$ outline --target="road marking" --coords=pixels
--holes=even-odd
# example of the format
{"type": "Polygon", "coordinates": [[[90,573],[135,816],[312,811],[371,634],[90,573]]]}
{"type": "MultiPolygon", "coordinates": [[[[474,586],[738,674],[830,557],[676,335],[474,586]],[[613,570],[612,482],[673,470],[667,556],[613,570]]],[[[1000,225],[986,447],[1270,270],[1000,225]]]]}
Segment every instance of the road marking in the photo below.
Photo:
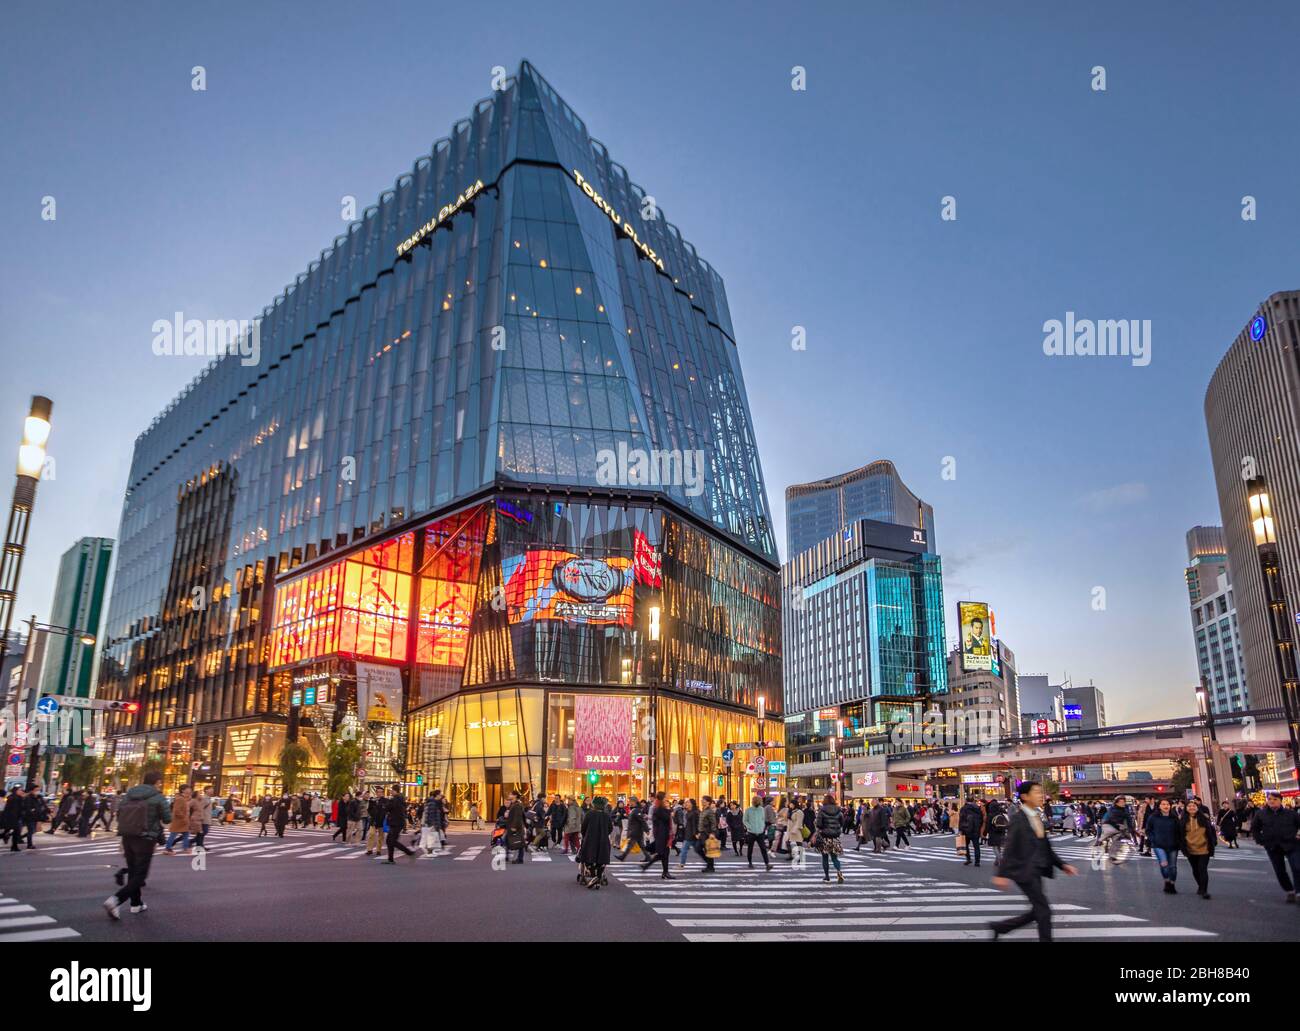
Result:
{"type": "MultiPolygon", "coordinates": [[[[981,916],[935,916],[915,915],[892,917],[870,918],[817,917],[813,918],[794,917],[775,919],[751,919],[744,917],[728,919],[671,919],[667,922],[674,926],[693,927],[755,926],[778,927],[828,926],[849,925],[866,927],[941,924],[987,924],[986,918],[981,916]]],[[[1142,918],[1120,915],[1083,913],[1054,917],[1052,924],[1121,922],[1126,923],[1143,923],[1142,918]]],[[[1021,903],[1016,909],[1024,909],[1021,903]]]]}
{"type": "Polygon", "coordinates": [[[16,932],[0,934],[0,943],[36,941],[60,939],[72,937],[79,937],[80,933],[70,928],[53,928],[49,929],[16,932]]]}
{"type": "Polygon", "coordinates": [[[42,915],[8,918],[0,919],[0,929],[37,925],[52,924],[56,922],[53,917],[42,915]]]}
{"type": "MultiPolygon", "coordinates": [[[[684,935],[691,942],[754,941],[860,941],[989,940],[989,932],[985,929],[918,929],[912,930],[878,931],[864,930],[846,931],[701,933],[684,935]]],[[[1063,928],[1054,932],[1054,939],[1106,937],[1120,938],[1151,937],[1207,937],[1215,934],[1184,927],[1140,926],[1129,925],[1121,928],[1063,928]]],[[[1025,929],[1003,936],[1015,940],[1030,940],[1036,938],[1036,931],[1025,929]]]]}

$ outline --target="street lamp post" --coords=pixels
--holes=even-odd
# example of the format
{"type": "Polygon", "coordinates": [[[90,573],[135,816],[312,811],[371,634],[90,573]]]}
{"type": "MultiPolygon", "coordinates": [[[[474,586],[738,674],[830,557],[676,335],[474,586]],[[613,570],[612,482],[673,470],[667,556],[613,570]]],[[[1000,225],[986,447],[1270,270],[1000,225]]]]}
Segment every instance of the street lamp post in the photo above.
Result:
{"type": "Polygon", "coordinates": [[[1220,796],[1219,788],[1217,783],[1216,766],[1217,737],[1212,719],[1210,718],[1207,694],[1204,688],[1196,691],[1199,714],[1202,720],[1202,748],[1207,770],[1207,786],[1210,799],[1210,814],[1217,814],[1220,796]]]}
{"type": "Polygon", "coordinates": [[[1280,682],[1284,712],[1287,723],[1293,770],[1296,782],[1300,786],[1300,700],[1297,696],[1299,686],[1291,616],[1280,571],[1280,555],[1275,528],[1270,496],[1262,479],[1256,478],[1247,482],[1248,512],[1260,564],[1278,675],[1280,682]]]}
{"type": "Polygon", "coordinates": [[[661,635],[660,622],[661,610],[658,605],[650,606],[648,634],[649,640],[656,646],[653,650],[654,667],[651,672],[650,693],[649,787],[649,795],[652,799],[657,793],[658,753],[658,683],[661,672],[659,644],[661,635]]]}
{"type": "MultiPolygon", "coordinates": [[[[8,649],[8,640],[12,626],[13,612],[37,485],[45,464],[45,446],[49,438],[52,401],[40,395],[32,397],[18,453],[15,485],[0,565],[0,664],[8,649]]],[[[15,692],[13,715],[15,726],[19,716],[18,693],[15,692]]]]}
{"type": "MultiPolygon", "coordinates": [[[[38,634],[57,634],[65,636],[76,636],[80,644],[87,647],[93,647],[97,639],[87,631],[55,625],[38,623],[33,615],[28,621],[28,635],[22,663],[19,668],[19,681],[14,692],[14,705],[13,710],[15,723],[21,716],[27,692],[29,672],[33,659],[38,634]]],[[[32,741],[27,773],[27,783],[38,780],[39,770],[40,739],[32,741]]]]}

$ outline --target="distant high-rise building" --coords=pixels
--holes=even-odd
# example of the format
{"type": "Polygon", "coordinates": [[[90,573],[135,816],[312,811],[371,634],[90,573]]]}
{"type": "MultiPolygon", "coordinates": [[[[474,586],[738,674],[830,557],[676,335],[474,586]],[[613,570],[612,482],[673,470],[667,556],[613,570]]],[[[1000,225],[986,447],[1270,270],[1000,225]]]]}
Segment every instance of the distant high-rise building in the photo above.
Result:
{"type": "Polygon", "coordinates": [[[863,519],[909,527],[923,531],[930,553],[937,553],[934,531],[934,509],[907,489],[891,460],[878,460],[850,472],[820,480],[786,487],[786,512],[787,560],[838,532],[844,527],[863,519]]]}
{"type": "Polygon", "coordinates": [[[90,697],[96,681],[96,658],[113,553],[113,539],[87,537],[79,540],[62,555],[55,587],[49,622],[56,627],[68,628],[76,633],[47,635],[39,694],[63,694],[90,697]],[[80,639],[81,632],[96,638],[95,645],[88,645],[80,639]]]}
{"type": "Polygon", "coordinates": [[[1050,676],[1040,674],[1019,674],[1018,679],[1019,698],[1022,715],[1051,713],[1053,718],[1059,720],[1061,707],[1059,689],[1050,683],[1050,676]]]}
{"type": "MultiPolygon", "coordinates": [[[[1068,679],[1060,688],[1064,713],[1065,730],[1070,731],[1084,731],[1095,730],[1107,725],[1103,693],[1092,684],[1075,686],[1068,679]]],[[[1104,778],[1101,764],[1073,767],[1077,779],[1095,781],[1104,778]]]]}
{"type": "Polygon", "coordinates": [[[786,738],[790,765],[789,790],[813,793],[831,788],[828,738],[840,732],[839,754],[845,758],[845,794],[858,797],[870,793],[861,776],[868,755],[888,748],[890,726],[911,718],[914,705],[947,693],[941,563],[921,528],[859,518],[793,557],[783,568],[783,658],[786,738]]]}
{"type": "Polygon", "coordinates": [[[1000,738],[1017,737],[1021,732],[1021,703],[1014,654],[1001,640],[993,641],[994,659],[992,670],[962,670],[962,648],[953,648],[948,654],[948,692],[941,705],[945,711],[978,709],[997,712],[998,733],[1000,738]]]}
{"type": "Polygon", "coordinates": [[[1211,710],[1215,712],[1243,711],[1250,708],[1235,602],[1222,527],[1197,526],[1187,532],[1188,565],[1185,571],[1200,682],[1206,689],[1211,710]]]}
{"type": "Polygon", "coordinates": [[[1300,417],[1300,290],[1274,293],[1255,310],[1235,338],[1211,378],[1205,397],[1204,408],[1240,634],[1240,653],[1245,667],[1246,696],[1254,708],[1283,708],[1278,660],[1280,639],[1300,608],[1300,417]],[[1278,576],[1267,581],[1261,563],[1261,544],[1274,556],[1278,576]],[[1250,498],[1267,495],[1270,512],[1251,512],[1250,498]]]}

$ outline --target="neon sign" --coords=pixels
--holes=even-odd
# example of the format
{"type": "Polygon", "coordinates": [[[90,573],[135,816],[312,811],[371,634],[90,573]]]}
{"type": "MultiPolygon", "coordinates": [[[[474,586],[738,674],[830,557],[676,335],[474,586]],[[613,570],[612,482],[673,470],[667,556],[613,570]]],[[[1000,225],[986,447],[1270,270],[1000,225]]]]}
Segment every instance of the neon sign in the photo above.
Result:
{"type": "Polygon", "coordinates": [[[1262,315],[1256,315],[1252,320],[1250,324],[1250,336],[1251,340],[1257,342],[1262,338],[1267,328],[1267,323],[1262,315]]]}
{"type": "Polygon", "coordinates": [[[399,258],[419,244],[444,222],[459,211],[485,188],[482,180],[477,180],[474,184],[463,191],[456,200],[441,207],[436,216],[425,223],[398,245],[396,251],[399,258]]]}
{"type": "Polygon", "coordinates": [[[618,213],[593,187],[577,170],[573,168],[572,172],[576,183],[593,202],[606,213],[617,229],[621,229],[639,251],[661,271],[665,271],[664,263],[657,253],[639,238],[631,222],[621,217],[618,213]]]}

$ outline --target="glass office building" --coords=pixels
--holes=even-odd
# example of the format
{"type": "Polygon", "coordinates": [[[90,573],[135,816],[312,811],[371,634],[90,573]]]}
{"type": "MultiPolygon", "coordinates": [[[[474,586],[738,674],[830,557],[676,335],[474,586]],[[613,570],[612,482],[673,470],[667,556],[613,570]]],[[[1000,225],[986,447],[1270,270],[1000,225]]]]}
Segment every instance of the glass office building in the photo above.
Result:
{"type": "Polygon", "coordinates": [[[933,508],[915,495],[903,482],[893,463],[888,460],[877,460],[855,470],[820,480],[788,486],[785,493],[787,538],[786,554],[788,561],[853,523],[862,519],[911,527],[924,532],[931,551],[936,552],[933,508]]]}
{"type": "MultiPolygon", "coordinates": [[[[789,788],[796,793],[818,793],[833,786],[830,738],[838,737],[836,755],[848,764],[893,750],[890,733],[895,724],[912,720],[918,704],[922,712],[948,693],[941,558],[931,550],[925,529],[860,518],[792,558],[783,568],[783,656],[789,788]]],[[[845,765],[846,782],[853,770],[845,765]]],[[[852,785],[864,783],[858,775],[852,785]]]]}
{"type": "Polygon", "coordinates": [[[104,692],[142,701],[139,717],[116,731],[123,761],[160,761],[172,780],[195,770],[212,784],[248,795],[279,786],[276,757],[287,738],[311,752],[310,779],[323,776],[326,748],[344,726],[363,737],[367,780],[446,786],[459,805],[490,805],[506,788],[645,790],[651,781],[689,795],[718,784],[725,745],[779,736],[781,711],[779,577],[763,481],[723,282],[536,71],[525,63],[504,88],[479,103],[262,312],[257,364],[233,354],[216,360],[138,437],[128,485],[101,677],[104,692]]]}

